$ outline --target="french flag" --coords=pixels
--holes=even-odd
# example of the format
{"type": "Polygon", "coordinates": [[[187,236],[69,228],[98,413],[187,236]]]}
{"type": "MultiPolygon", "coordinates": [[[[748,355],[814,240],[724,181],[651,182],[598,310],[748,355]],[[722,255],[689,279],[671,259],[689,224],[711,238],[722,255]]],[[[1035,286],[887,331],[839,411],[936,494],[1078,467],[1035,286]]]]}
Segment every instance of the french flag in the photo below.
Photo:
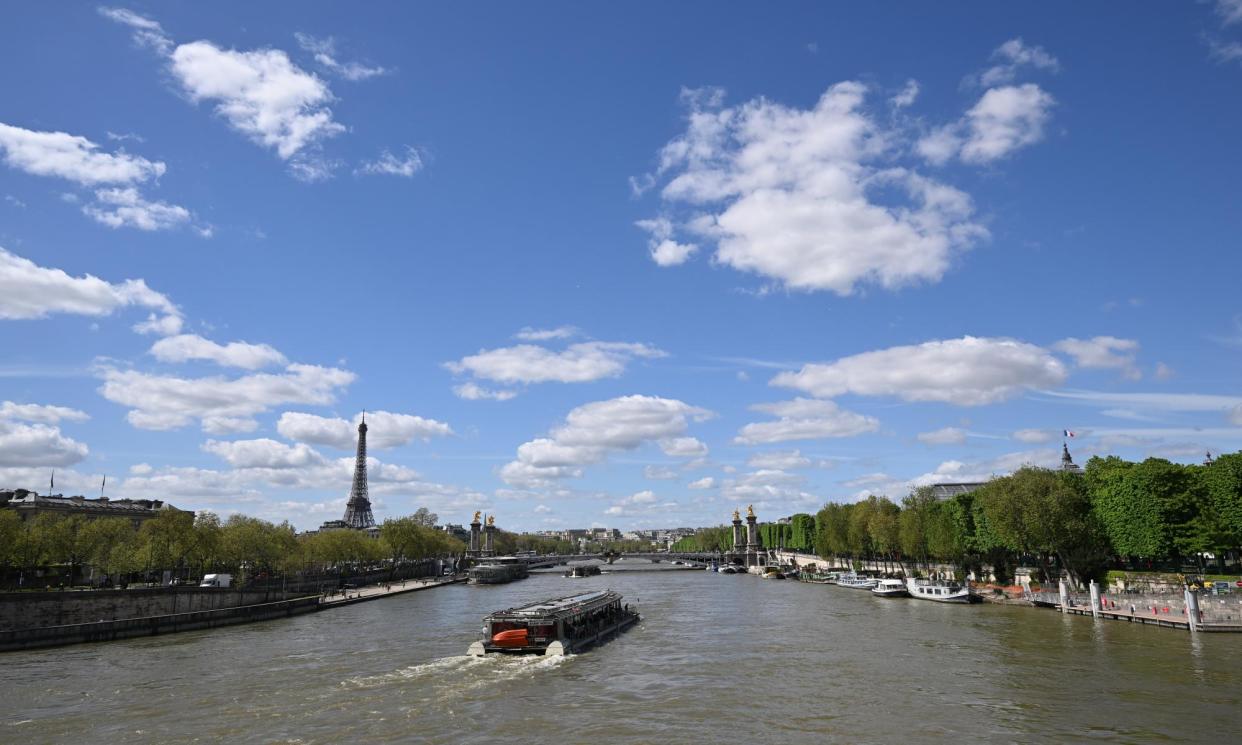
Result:
{"type": "Polygon", "coordinates": [[[1064,434],[1064,437],[1069,438],[1073,438],[1076,436],[1075,433],[1069,430],[1063,430],[1064,434]]]}

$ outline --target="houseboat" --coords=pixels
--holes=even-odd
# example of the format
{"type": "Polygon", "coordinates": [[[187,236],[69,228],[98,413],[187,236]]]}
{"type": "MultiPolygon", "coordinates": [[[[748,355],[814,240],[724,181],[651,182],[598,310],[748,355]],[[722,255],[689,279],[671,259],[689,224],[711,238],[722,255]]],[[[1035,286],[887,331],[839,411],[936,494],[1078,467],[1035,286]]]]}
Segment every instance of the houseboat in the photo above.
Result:
{"type": "Polygon", "coordinates": [[[468,584],[500,584],[526,578],[529,573],[528,565],[525,558],[513,556],[486,558],[468,569],[468,584]]]}
{"type": "Polygon", "coordinates": [[[900,579],[879,579],[871,591],[873,595],[880,597],[909,597],[910,594],[904,581],[900,579]]]}
{"type": "Polygon", "coordinates": [[[615,591],[604,590],[537,602],[519,607],[492,613],[483,619],[483,638],[469,645],[467,655],[483,656],[489,653],[534,654],[557,656],[579,652],[628,628],[639,621],[639,614],[622,601],[622,596],[615,591]]]}
{"type": "Polygon", "coordinates": [[[847,572],[839,575],[836,581],[836,585],[856,589],[870,590],[876,586],[876,579],[857,574],[854,572],[847,572]]]}
{"type": "Polygon", "coordinates": [[[579,564],[574,566],[565,572],[564,576],[568,578],[582,578],[600,575],[602,570],[598,565],[590,564],[579,564]]]}
{"type": "Polygon", "coordinates": [[[907,578],[906,587],[911,597],[919,599],[945,603],[968,604],[982,601],[981,597],[971,592],[968,584],[935,580],[907,578]]]}

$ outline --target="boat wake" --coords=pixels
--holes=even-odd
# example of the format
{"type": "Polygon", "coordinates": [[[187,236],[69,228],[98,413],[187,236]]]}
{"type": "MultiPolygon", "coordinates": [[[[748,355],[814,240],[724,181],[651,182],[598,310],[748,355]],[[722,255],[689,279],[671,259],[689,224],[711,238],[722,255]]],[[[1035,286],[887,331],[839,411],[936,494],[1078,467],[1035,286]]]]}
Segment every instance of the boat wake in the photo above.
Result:
{"type": "Polygon", "coordinates": [[[572,657],[566,656],[553,657],[492,655],[485,657],[462,655],[442,658],[380,674],[348,678],[340,685],[353,689],[370,689],[413,682],[430,682],[436,686],[450,686],[460,691],[474,690],[538,674],[566,663],[572,657]]]}

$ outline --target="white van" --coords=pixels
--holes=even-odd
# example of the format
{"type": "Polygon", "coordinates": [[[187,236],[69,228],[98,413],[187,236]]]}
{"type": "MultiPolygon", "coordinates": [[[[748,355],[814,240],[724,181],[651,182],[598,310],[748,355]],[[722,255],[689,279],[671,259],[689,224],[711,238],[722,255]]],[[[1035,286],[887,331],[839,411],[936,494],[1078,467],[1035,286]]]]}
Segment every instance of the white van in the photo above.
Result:
{"type": "Polygon", "coordinates": [[[199,586],[206,587],[226,588],[231,587],[232,575],[225,573],[223,574],[206,574],[199,586]]]}

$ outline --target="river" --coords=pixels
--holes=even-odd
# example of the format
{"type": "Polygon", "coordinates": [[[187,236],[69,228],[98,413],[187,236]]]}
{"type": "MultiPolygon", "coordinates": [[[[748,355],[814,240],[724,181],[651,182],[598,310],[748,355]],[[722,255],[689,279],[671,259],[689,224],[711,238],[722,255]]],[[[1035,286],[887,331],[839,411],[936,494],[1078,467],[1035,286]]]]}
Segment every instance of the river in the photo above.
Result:
{"type": "Polygon", "coordinates": [[[1242,636],[1202,634],[1063,616],[1052,611],[996,606],[946,606],[922,601],[873,598],[867,591],[692,571],[625,571],[572,581],[550,573],[503,586],[449,586],[289,619],[208,631],[0,655],[0,743],[226,742],[349,743],[704,743],[1177,742],[1225,742],[1235,739],[1242,716],[1242,636]],[[642,625],[585,654],[563,658],[464,657],[488,611],[604,586],[618,590],[643,613],[642,625]]]}

